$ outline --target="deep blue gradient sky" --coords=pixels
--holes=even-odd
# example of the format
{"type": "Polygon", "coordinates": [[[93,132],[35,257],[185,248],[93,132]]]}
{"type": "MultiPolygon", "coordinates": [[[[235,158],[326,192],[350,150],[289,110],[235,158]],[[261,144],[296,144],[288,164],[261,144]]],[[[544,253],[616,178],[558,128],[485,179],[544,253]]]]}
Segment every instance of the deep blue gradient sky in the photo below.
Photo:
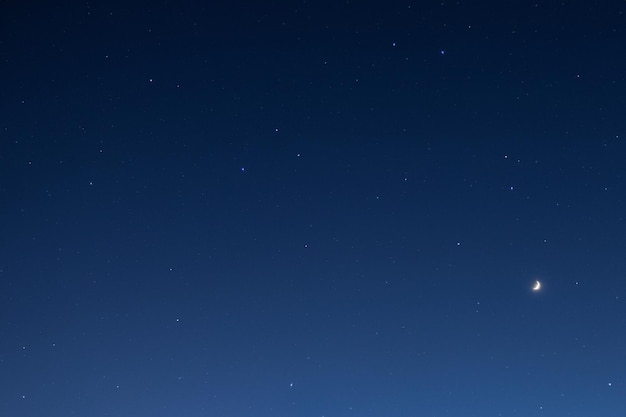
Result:
{"type": "Polygon", "coordinates": [[[517,416],[624,417],[626,410],[626,2],[357,2],[240,2],[72,2],[54,7],[33,2],[7,2],[0,7],[0,416],[227,417],[466,417],[517,416]],[[543,284],[539,292],[530,290],[537,279],[543,284]]]}

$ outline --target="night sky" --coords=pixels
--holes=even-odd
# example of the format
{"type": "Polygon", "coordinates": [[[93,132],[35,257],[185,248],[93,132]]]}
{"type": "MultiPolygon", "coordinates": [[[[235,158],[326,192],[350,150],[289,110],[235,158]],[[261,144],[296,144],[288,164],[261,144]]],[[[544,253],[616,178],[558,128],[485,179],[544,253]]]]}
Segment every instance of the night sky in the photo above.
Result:
{"type": "Polygon", "coordinates": [[[434,1],[182,1],[139,2],[2,2],[0,14],[0,416],[165,417],[481,417],[518,416],[625,417],[626,406],[626,2],[434,1]]]}

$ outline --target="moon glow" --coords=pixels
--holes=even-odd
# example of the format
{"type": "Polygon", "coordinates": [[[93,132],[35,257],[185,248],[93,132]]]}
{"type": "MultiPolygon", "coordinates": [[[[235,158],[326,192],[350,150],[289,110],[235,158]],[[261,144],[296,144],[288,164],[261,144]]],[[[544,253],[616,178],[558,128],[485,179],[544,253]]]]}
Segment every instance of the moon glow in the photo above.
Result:
{"type": "Polygon", "coordinates": [[[540,290],[541,288],[541,282],[537,280],[532,288],[532,290],[536,292],[540,290]]]}

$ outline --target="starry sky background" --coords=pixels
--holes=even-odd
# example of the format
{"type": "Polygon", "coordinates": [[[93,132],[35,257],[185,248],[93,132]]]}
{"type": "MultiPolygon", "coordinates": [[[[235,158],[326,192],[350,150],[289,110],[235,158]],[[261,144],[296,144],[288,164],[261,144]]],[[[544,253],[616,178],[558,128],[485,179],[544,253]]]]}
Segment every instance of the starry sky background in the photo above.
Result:
{"type": "Polygon", "coordinates": [[[626,413],[626,47],[626,2],[277,1],[262,2],[194,1],[37,3],[2,2],[0,21],[0,416],[301,416],[522,416],[623,417],[626,413]],[[543,283],[541,292],[530,291],[535,279],[543,283]]]}

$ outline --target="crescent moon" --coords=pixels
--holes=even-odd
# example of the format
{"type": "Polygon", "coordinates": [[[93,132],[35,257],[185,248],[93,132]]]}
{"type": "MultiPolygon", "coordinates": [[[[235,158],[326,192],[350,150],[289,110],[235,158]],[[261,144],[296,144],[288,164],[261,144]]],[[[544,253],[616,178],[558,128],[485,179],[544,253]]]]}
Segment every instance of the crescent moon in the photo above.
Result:
{"type": "Polygon", "coordinates": [[[537,280],[532,288],[533,291],[539,291],[541,288],[541,282],[537,280]]]}

